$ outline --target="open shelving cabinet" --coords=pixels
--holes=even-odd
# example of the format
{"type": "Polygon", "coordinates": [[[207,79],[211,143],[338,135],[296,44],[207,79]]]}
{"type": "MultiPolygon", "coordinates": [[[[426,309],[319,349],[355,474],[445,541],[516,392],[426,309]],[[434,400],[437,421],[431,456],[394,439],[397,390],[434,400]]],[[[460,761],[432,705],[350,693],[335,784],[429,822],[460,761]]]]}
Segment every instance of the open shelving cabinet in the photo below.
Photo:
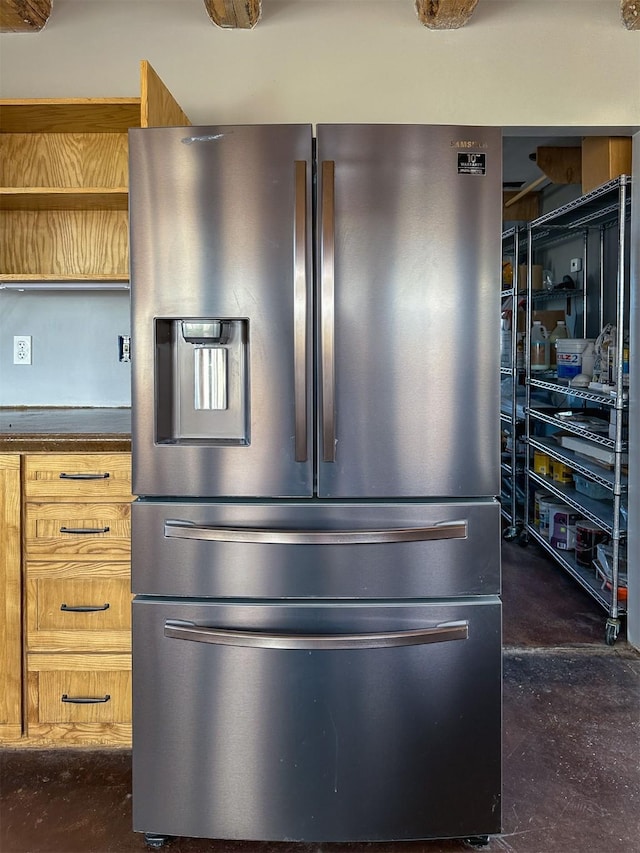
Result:
{"type": "Polygon", "coordinates": [[[128,233],[128,128],[190,124],[189,120],[149,63],[144,59],[140,65],[140,97],[126,98],[0,99],[0,288],[14,282],[22,284],[47,282],[127,282],[129,276],[128,233]]]}

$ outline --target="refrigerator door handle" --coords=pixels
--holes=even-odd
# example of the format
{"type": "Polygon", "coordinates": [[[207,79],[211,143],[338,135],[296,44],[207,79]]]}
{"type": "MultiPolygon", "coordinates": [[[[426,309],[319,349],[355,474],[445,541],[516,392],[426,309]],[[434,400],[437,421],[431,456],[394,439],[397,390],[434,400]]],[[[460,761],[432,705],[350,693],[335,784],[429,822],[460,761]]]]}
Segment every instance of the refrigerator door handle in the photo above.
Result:
{"type": "Polygon", "coordinates": [[[307,462],[307,456],[307,269],[307,161],[295,161],[295,205],[294,228],[294,398],[295,420],[295,462],[307,462]]]}
{"type": "Polygon", "coordinates": [[[378,544],[436,540],[467,539],[467,520],[461,520],[441,522],[425,527],[364,530],[285,530],[281,529],[228,527],[198,524],[194,522],[175,519],[166,519],[164,525],[164,537],[169,538],[204,540],[226,542],[268,544],[321,545],[378,544]]]}
{"type": "Polygon", "coordinates": [[[322,166],[321,233],[320,246],[321,350],[322,424],[323,462],[336,462],[335,395],[335,301],[335,165],[335,161],[323,161],[322,166]]]}
{"type": "Polygon", "coordinates": [[[446,642],[457,640],[467,640],[469,635],[469,621],[444,623],[428,628],[406,631],[353,634],[300,634],[270,633],[223,629],[197,625],[193,623],[167,620],[164,627],[164,637],[218,645],[287,650],[347,650],[385,648],[446,642]]]}

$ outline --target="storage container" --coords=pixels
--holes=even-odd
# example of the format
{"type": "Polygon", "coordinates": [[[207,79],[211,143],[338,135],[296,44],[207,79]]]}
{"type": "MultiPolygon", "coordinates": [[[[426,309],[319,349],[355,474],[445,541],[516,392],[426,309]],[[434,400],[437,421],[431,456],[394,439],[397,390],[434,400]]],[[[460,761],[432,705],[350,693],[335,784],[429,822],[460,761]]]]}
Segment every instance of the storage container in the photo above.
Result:
{"type": "Polygon", "coordinates": [[[612,499],[612,492],[605,487],[591,480],[581,476],[576,473],[573,476],[575,489],[582,494],[597,500],[612,499]]]}
{"type": "Polygon", "coordinates": [[[576,539],[576,524],[579,519],[579,514],[574,510],[568,506],[558,506],[550,510],[550,542],[552,546],[558,549],[567,551],[575,549],[576,539]]]}
{"type": "Polygon", "coordinates": [[[587,348],[588,344],[593,342],[592,339],[557,339],[556,344],[557,374],[558,378],[562,378],[571,379],[582,372],[582,354],[587,348]]]}
{"type": "Polygon", "coordinates": [[[534,453],[533,467],[535,472],[541,476],[550,477],[552,473],[550,456],[540,451],[536,450],[534,453]]]}
{"type": "Polygon", "coordinates": [[[575,545],[576,561],[579,565],[590,567],[596,556],[596,551],[598,544],[606,543],[608,539],[608,534],[592,521],[585,519],[581,519],[576,522],[576,541],[575,545]]]}

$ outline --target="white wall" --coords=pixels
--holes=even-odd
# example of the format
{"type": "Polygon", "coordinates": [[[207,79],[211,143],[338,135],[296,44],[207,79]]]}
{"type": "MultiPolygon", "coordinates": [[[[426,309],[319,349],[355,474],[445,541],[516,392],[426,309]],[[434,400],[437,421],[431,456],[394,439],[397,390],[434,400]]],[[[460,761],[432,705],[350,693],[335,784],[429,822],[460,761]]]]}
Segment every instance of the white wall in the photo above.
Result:
{"type": "Polygon", "coordinates": [[[418,23],[412,0],[263,0],[263,19],[253,31],[220,30],[211,23],[200,0],[55,0],[48,24],[40,34],[0,34],[0,93],[1,97],[129,96],[138,94],[138,60],[149,59],[194,123],[271,122],[416,122],[546,126],[627,126],[640,124],[640,32],[626,32],[620,21],[619,0],[481,0],[468,26],[456,31],[429,31],[418,23]]]}
{"type": "Polygon", "coordinates": [[[96,292],[26,293],[3,291],[0,295],[0,406],[130,406],[130,364],[118,360],[118,335],[129,334],[130,325],[128,293],[124,292],[102,293],[96,292]],[[32,366],[13,364],[13,335],[32,335],[32,366]]]}

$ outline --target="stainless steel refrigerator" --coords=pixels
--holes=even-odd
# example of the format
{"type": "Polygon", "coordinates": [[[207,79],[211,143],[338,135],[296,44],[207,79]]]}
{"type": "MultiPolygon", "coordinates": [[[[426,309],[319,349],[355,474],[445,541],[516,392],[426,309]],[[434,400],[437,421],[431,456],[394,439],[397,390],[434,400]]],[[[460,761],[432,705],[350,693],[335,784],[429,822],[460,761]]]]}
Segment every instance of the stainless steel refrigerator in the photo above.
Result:
{"type": "Polygon", "coordinates": [[[501,649],[498,372],[501,203],[501,135],[493,128],[407,125],[319,125],[273,125],[146,129],[130,131],[131,290],[133,349],[133,517],[133,825],[155,847],[171,836],[266,840],[364,841],[486,836],[500,830],[501,762],[501,649]]]}

